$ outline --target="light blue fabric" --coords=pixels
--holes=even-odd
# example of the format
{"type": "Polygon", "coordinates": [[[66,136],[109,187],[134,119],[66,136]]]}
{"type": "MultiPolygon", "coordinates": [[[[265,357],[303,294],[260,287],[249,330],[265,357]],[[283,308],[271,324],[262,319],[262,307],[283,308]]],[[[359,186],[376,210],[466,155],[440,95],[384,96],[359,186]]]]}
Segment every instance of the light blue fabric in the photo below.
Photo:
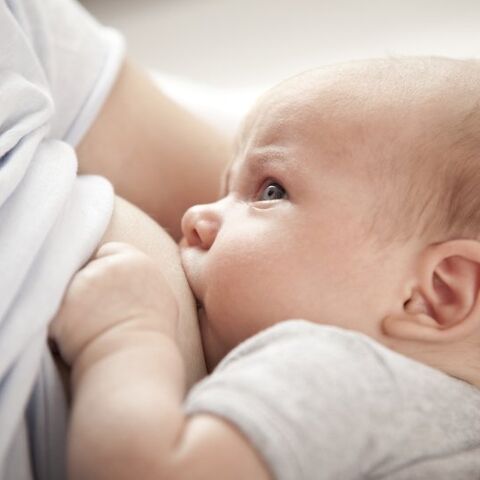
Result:
{"type": "Polygon", "coordinates": [[[64,457],[66,414],[66,403],[58,376],[46,343],[48,323],[55,314],[71,276],[88,259],[108,225],[113,205],[113,192],[110,184],[102,178],[93,176],[76,177],[77,162],[73,146],[89,127],[115,79],[123,56],[123,43],[120,37],[98,25],[76,4],[69,0],[0,0],[0,267],[0,433],[0,480],[42,479],[55,480],[65,478],[64,457]]]}

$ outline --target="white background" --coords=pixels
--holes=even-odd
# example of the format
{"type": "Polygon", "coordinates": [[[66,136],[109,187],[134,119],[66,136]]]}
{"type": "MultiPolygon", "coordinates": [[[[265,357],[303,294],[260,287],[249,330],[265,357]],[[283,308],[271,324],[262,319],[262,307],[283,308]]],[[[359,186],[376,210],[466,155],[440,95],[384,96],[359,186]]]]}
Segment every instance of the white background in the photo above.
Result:
{"type": "Polygon", "coordinates": [[[480,56],[480,0],[280,0],[83,0],[83,4],[102,21],[121,30],[126,36],[131,56],[150,68],[169,74],[184,76],[196,82],[217,87],[248,87],[252,85],[269,85],[281,79],[308,68],[338,61],[375,56],[405,54],[436,54],[465,57],[480,56]]]}

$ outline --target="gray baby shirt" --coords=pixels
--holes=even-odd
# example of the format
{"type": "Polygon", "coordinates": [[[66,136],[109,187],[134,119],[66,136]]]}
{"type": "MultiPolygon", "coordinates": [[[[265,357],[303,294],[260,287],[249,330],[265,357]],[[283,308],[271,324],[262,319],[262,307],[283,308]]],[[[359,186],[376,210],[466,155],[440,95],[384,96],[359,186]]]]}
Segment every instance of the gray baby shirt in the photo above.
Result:
{"type": "Polygon", "coordinates": [[[315,324],[301,320],[290,320],[269,328],[244,342],[226,356],[211,375],[196,385],[189,393],[185,405],[188,415],[203,412],[218,415],[237,427],[259,453],[275,480],[349,479],[430,480],[461,480],[480,479],[480,389],[392,351],[364,335],[335,327],[315,324]]]}

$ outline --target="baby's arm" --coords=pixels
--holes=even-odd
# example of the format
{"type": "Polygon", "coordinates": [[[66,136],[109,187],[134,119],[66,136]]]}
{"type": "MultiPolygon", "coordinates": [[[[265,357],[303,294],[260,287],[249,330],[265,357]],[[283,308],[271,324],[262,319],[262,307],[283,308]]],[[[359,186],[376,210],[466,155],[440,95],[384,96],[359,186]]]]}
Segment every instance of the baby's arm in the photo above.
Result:
{"type": "Polygon", "coordinates": [[[138,208],[123,199],[116,197],[113,212],[110,223],[99,245],[111,242],[118,242],[127,243],[147,254],[162,272],[174,292],[179,310],[178,337],[179,347],[186,365],[187,381],[187,387],[191,387],[193,383],[197,381],[205,375],[206,371],[203,355],[196,311],[195,301],[182,268],[177,244],[171,238],[159,225],[138,208]]]}
{"type": "Polygon", "coordinates": [[[98,117],[77,148],[80,174],[91,173],[103,175],[113,183],[117,194],[141,208],[165,228],[177,240],[180,235],[180,220],[183,213],[188,207],[196,203],[206,203],[217,199],[221,173],[230,158],[230,142],[199,119],[193,116],[167,97],[147,74],[138,66],[127,60],[124,64],[113,88],[98,117]]]}
{"type": "Polygon", "coordinates": [[[99,250],[96,258],[75,276],[52,328],[65,360],[73,366],[73,408],[69,437],[69,469],[71,479],[204,479],[219,478],[265,480],[269,478],[265,468],[250,445],[232,426],[214,416],[200,415],[188,419],[181,409],[185,391],[183,362],[176,343],[176,332],[178,309],[174,295],[159,269],[148,257],[132,247],[116,244],[107,244],[99,250]]]}

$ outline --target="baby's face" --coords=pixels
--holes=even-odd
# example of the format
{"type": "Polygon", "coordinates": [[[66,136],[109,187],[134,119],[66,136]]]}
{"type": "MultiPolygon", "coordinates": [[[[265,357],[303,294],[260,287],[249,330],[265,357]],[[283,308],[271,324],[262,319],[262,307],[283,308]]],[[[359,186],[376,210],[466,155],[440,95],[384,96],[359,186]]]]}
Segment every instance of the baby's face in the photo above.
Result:
{"type": "Polygon", "coordinates": [[[365,167],[363,159],[347,160],[342,157],[343,145],[348,143],[348,127],[331,122],[317,109],[309,107],[314,100],[305,87],[298,95],[296,84],[266,98],[249,118],[241,135],[236,155],[224,178],[224,196],[215,203],[195,206],[188,210],[183,219],[182,261],[191,287],[200,304],[199,319],[208,364],[211,369],[227,352],[243,340],[265,328],[286,319],[301,318],[320,323],[337,325],[362,331],[374,337],[379,336],[376,318],[385,304],[382,285],[388,282],[388,260],[380,254],[368,231],[368,214],[375,200],[375,193],[361,171],[365,167]]]}

